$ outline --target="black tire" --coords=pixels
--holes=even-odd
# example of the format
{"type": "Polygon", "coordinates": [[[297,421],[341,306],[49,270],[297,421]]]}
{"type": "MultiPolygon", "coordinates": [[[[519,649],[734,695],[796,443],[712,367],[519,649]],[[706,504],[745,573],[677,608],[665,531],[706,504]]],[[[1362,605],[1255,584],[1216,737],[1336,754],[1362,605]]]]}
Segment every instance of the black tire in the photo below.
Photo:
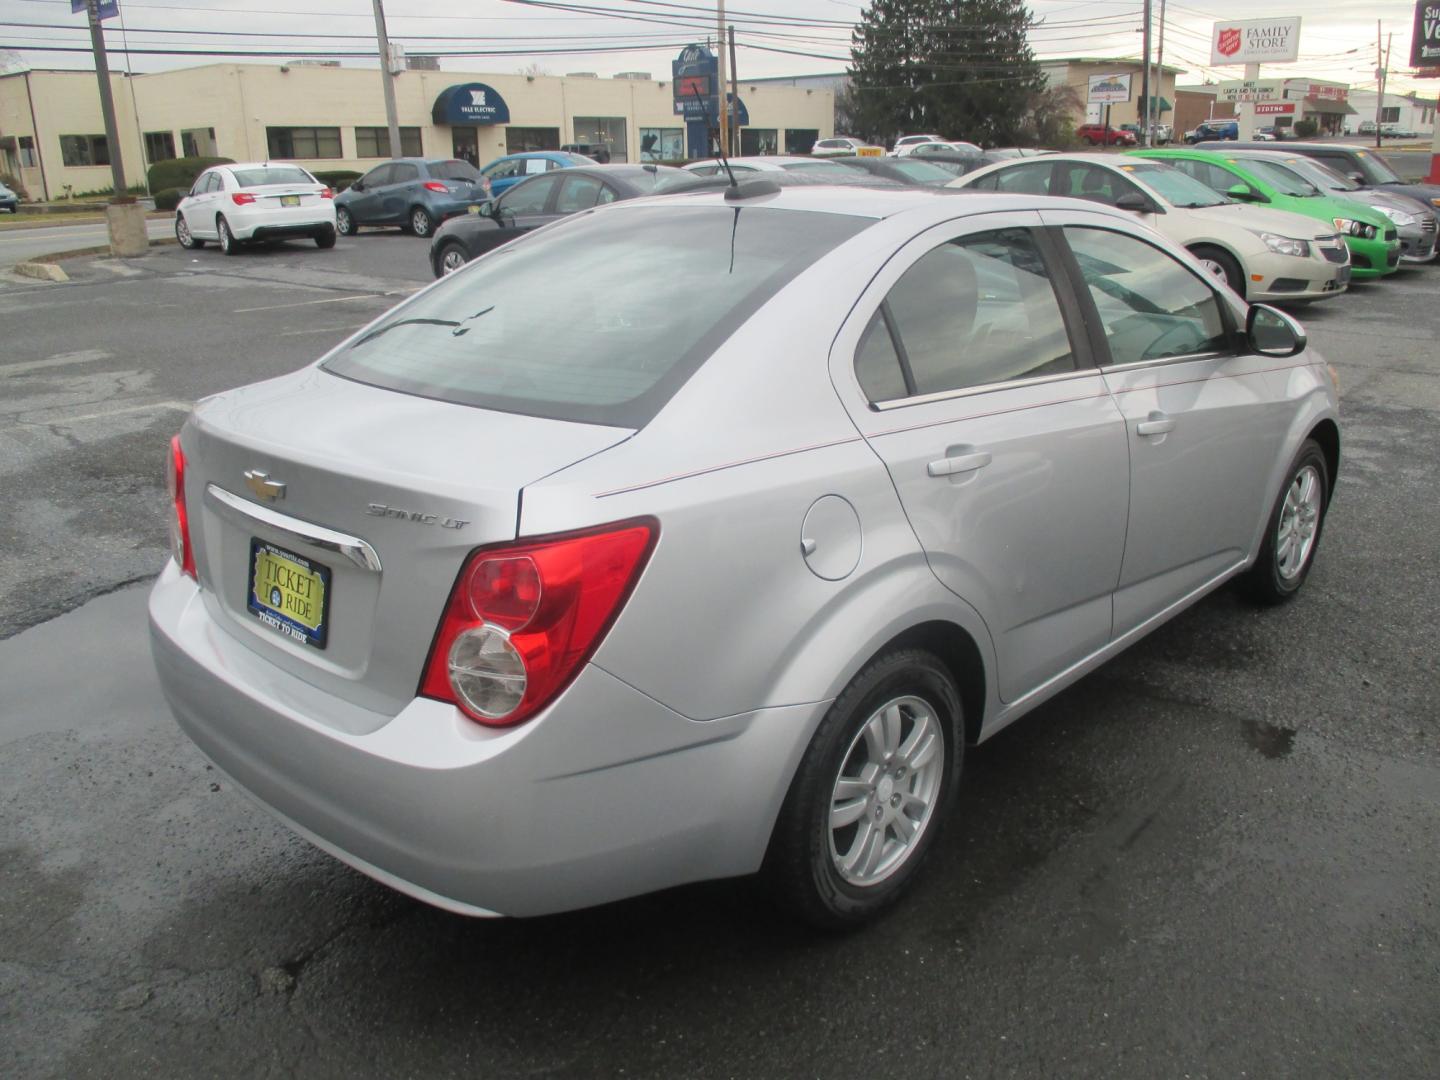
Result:
{"type": "Polygon", "coordinates": [[[318,248],[323,249],[331,249],[335,247],[337,237],[335,229],[327,228],[321,232],[314,235],[314,240],[318,248]]]}
{"type": "Polygon", "coordinates": [[[176,238],[179,245],[186,250],[194,250],[203,248],[205,244],[204,240],[193,236],[188,227],[188,223],[181,214],[177,213],[175,225],[176,238]]]}
{"type": "MultiPolygon", "coordinates": [[[[963,759],[963,716],[959,696],[947,668],[931,653],[918,649],[902,649],[885,654],[860,671],[826,713],[801,760],[780,813],[767,854],[764,871],[780,905],[820,930],[843,930],[861,925],[895,902],[914,879],[953,802],[963,759]],[[928,764],[938,753],[939,761],[929,777],[939,779],[931,794],[929,812],[919,824],[913,840],[888,876],[869,884],[854,884],[843,876],[832,849],[848,825],[832,836],[831,814],[838,781],[852,774],[854,754],[862,752],[864,728],[885,706],[901,699],[917,701],[930,709],[941,745],[925,758],[928,764]]],[[[902,790],[894,780],[880,779],[883,788],[862,796],[864,809],[853,826],[870,832],[872,810],[878,816],[887,804],[885,792],[902,790]]],[[[921,764],[905,783],[912,785],[923,780],[921,764]]],[[[888,843],[888,824],[880,829],[882,846],[888,843]]],[[[850,833],[858,847],[862,837],[850,833]]],[[[896,736],[902,749],[906,736],[896,736]]]]}
{"type": "Polygon", "coordinates": [[[407,229],[418,237],[424,238],[431,236],[434,230],[434,220],[425,208],[416,206],[411,209],[407,218],[407,229]]]}
{"type": "Polygon", "coordinates": [[[457,240],[447,240],[437,252],[433,269],[437,278],[442,277],[454,272],[470,261],[470,256],[463,243],[457,240]],[[447,262],[451,262],[458,258],[459,265],[447,266],[447,262]]]}
{"type": "Polygon", "coordinates": [[[241,246],[239,241],[235,239],[226,220],[223,216],[217,216],[217,231],[219,246],[223,254],[227,256],[238,256],[241,246]]]}
{"type": "Polygon", "coordinates": [[[1269,606],[1287,601],[1299,591],[1311,570],[1319,544],[1330,497],[1330,479],[1327,461],[1321,447],[1312,439],[1306,439],[1286,472],[1285,478],[1266,523],[1263,541],[1255,563],[1242,580],[1244,590],[1255,603],[1269,606]],[[1280,531],[1288,516],[1293,529],[1298,525],[1303,537],[1307,530],[1311,540],[1298,566],[1285,567],[1280,531]],[[1294,488],[1297,495],[1302,492],[1307,470],[1315,483],[1318,506],[1295,517],[1288,512],[1287,503],[1294,488]]]}
{"type": "Polygon", "coordinates": [[[1092,147],[1097,145],[1097,141],[1093,137],[1087,136],[1084,139],[1085,144],[1092,147]]]}
{"type": "Polygon", "coordinates": [[[1246,294],[1246,283],[1245,276],[1237,260],[1227,252],[1212,246],[1198,245],[1190,250],[1197,259],[1206,260],[1216,265],[1222,272],[1214,276],[1223,277],[1225,282],[1235,293],[1243,298],[1246,294]]]}
{"type": "Polygon", "coordinates": [[[348,210],[342,207],[336,210],[336,230],[338,234],[348,236],[353,235],[357,232],[359,227],[348,210]]]}

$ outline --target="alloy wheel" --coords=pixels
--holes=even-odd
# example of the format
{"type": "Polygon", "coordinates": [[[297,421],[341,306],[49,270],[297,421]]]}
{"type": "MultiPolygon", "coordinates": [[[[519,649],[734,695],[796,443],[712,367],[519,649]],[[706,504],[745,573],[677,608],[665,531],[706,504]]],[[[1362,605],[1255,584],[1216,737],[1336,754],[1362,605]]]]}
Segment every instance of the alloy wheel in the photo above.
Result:
{"type": "Polygon", "coordinates": [[[836,871],[849,884],[862,887],[876,885],[897,872],[915,852],[930,822],[940,791],[945,761],[940,721],[934,709],[920,697],[903,696],[883,704],[860,727],[844,757],[831,793],[829,821],[829,849],[836,871]]]}
{"type": "Polygon", "coordinates": [[[1279,519],[1275,542],[1275,557],[1279,574],[1286,580],[1292,580],[1300,574],[1309,559],[1314,547],[1319,524],[1322,498],[1321,479],[1315,467],[1307,464],[1297,472],[1286,492],[1279,519]]]}
{"type": "Polygon", "coordinates": [[[464,252],[457,247],[451,246],[446,248],[441,258],[441,266],[443,274],[448,275],[462,268],[467,262],[464,252]]]}

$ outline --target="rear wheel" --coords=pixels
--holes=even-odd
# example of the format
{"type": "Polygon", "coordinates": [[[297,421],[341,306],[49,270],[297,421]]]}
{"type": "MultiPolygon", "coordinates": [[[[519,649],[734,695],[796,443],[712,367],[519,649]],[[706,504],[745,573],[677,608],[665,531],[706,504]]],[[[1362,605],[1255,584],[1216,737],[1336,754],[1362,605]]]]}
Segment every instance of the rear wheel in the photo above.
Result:
{"type": "Polygon", "coordinates": [[[439,254],[437,261],[440,276],[447,276],[463,267],[470,260],[463,246],[457,241],[449,241],[444,244],[439,254]]]}
{"type": "Polygon", "coordinates": [[[1320,537],[1328,504],[1329,486],[1328,466],[1323,451],[1314,440],[1306,439],[1286,474],[1286,479],[1267,523],[1265,538],[1255,564],[1246,575],[1245,584],[1251,598],[1262,604],[1272,605],[1286,601],[1298,591],[1308,575],[1320,537]]]}
{"type": "Polygon", "coordinates": [[[336,243],[336,230],[331,228],[327,228],[313,237],[318,248],[323,249],[330,249],[334,247],[336,243]]]}
{"type": "Polygon", "coordinates": [[[235,238],[225,218],[222,216],[217,218],[217,232],[220,246],[222,253],[228,256],[238,255],[240,250],[240,244],[235,238]]]}
{"type": "Polygon", "coordinates": [[[416,207],[411,210],[409,221],[410,230],[418,237],[427,237],[433,232],[433,220],[430,214],[422,207],[416,207]]]}
{"type": "Polygon", "coordinates": [[[336,230],[341,235],[352,235],[357,231],[358,227],[347,208],[337,208],[336,215],[336,230]]]}
{"type": "Polygon", "coordinates": [[[893,903],[913,879],[954,797],[962,760],[963,721],[958,693],[946,668],[931,652],[904,648],[884,655],[863,669],[830,708],[811,741],[792,782],[767,853],[766,871],[781,903],[820,929],[842,929],[858,925],[893,903]]]}
{"type": "Polygon", "coordinates": [[[1245,277],[1237,261],[1228,253],[1217,248],[1202,245],[1191,249],[1192,253],[1209,273],[1223,281],[1236,293],[1241,297],[1245,296],[1245,277]]]}
{"type": "Polygon", "coordinates": [[[175,224],[175,232],[178,244],[183,248],[189,250],[198,249],[204,247],[204,241],[196,237],[191,233],[183,214],[177,213],[175,224]]]}

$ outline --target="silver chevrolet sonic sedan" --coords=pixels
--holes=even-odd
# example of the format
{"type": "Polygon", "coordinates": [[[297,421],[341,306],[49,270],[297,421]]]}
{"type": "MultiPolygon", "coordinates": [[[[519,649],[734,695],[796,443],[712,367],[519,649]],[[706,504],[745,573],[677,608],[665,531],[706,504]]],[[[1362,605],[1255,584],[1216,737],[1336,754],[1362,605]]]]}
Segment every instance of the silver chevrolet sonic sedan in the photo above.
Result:
{"type": "Polygon", "coordinates": [[[528,235],[421,291],[302,371],[202,400],[171,445],[173,557],[148,605],[156,665],[179,724],[217,766],[306,839],[383,883],[452,912],[521,916],[563,911],[693,881],[764,872],[785,905],[822,927],[852,926],[891,904],[915,876],[956,794],[964,753],[1234,576],[1262,603],[1290,598],[1310,571],[1339,460],[1334,378],[1288,315],[1239,300],[1181,249],[1121,212],[1087,202],[1027,196],[761,185],[613,204],[528,235]]]}

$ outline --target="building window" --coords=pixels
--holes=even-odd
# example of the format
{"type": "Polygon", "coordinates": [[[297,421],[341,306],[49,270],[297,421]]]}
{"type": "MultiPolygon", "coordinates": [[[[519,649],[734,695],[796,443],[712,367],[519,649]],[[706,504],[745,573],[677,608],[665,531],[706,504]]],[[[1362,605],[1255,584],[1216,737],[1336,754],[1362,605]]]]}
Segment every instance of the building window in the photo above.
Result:
{"type": "Polygon", "coordinates": [[[639,129],[640,147],[640,158],[642,162],[683,160],[686,156],[684,145],[684,128],[647,128],[643,127],[639,129]]]}
{"type": "Polygon", "coordinates": [[[267,127],[267,145],[270,159],[337,159],[342,157],[340,127],[267,127]]]}
{"type": "Polygon", "coordinates": [[[576,117],[574,121],[574,141],[578,144],[587,144],[592,146],[603,145],[609,152],[611,162],[628,162],[625,117],[576,117]]]}
{"type": "Polygon", "coordinates": [[[181,130],[182,149],[184,157],[215,157],[218,153],[214,128],[181,130]]]}
{"type": "Polygon", "coordinates": [[[147,162],[151,164],[161,161],[170,160],[176,157],[173,133],[169,131],[144,132],[145,153],[147,162]]]}
{"type": "Polygon", "coordinates": [[[778,139],[778,129],[762,129],[745,127],[741,129],[741,154],[746,156],[753,155],[772,155],[777,153],[778,139]]]}
{"type": "Polygon", "coordinates": [[[18,141],[20,164],[21,168],[38,168],[38,158],[35,148],[33,137],[21,136],[18,141]]]}
{"type": "Polygon", "coordinates": [[[1380,110],[1380,123],[1398,123],[1400,119],[1400,107],[1397,106],[1393,107],[1382,107],[1380,110]]]}
{"type": "Polygon", "coordinates": [[[76,167],[108,165],[110,162],[106,137],[102,134],[95,135],[60,135],[60,142],[63,166],[76,167]]]}
{"type": "Polygon", "coordinates": [[[785,129],[785,151],[786,155],[803,154],[809,154],[815,143],[819,138],[819,129],[785,129]]]}
{"type": "MultiPolygon", "coordinates": [[[[357,158],[391,158],[388,127],[355,127],[356,153],[357,158]]],[[[423,156],[420,127],[400,127],[401,156],[419,157],[423,156]]]]}
{"type": "Polygon", "coordinates": [[[560,146],[560,132],[558,128],[506,126],[506,154],[558,150],[560,146]]]}

